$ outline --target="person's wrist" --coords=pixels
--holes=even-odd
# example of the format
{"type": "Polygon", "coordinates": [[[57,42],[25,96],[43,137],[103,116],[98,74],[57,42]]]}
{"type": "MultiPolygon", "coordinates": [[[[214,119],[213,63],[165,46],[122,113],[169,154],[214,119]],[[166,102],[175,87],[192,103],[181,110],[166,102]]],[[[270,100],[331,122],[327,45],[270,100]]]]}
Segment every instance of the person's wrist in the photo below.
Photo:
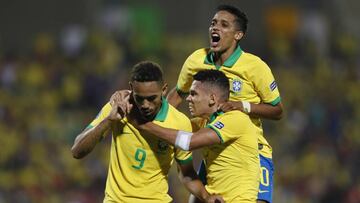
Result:
{"type": "Polygon", "coordinates": [[[110,116],[107,116],[104,120],[105,123],[107,124],[112,123],[115,119],[110,116]]]}
{"type": "Polygon", "coordinates": [[[246,101],[242,101],[243,112],[247,114],[250,114],[251,110],[251,104],[250,103],[246,101]]]}
{"type": "Polygon", "coordinates": [[[201,201],[206,202],[208,202],[209,197],[210,199],[210,194],[207,192],[203,192],[205,193],[202,193],[201,197],[201,201]]]}

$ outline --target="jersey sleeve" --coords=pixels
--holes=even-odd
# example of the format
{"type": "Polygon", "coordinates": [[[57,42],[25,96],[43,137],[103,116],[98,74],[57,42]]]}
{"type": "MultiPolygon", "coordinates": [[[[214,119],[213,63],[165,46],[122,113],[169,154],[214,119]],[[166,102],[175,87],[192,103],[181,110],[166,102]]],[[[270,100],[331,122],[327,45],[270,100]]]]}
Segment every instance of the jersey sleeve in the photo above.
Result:
{"type": "Polygon", "coordinates": [[[177,83],[176,88],[177,92],[181,95],[181,94],[185,94],[189,93],[189,90],[191,86],[193,79],[193,74],[192,67],[195,62],[194,61],[194,53],[188,57],[184,63],[180,72],[177,83]]]}
{"type": "Polygon", "coordinates": [[[91,128],[97,125],[107,117],[111,111],[112,107],[111,107],[110,103],[106,103],[108,104],[105,104],[101,110],[97,115],[95,119],[87,126],[87,128],[91,128]]]}
{"type": "Polygon", "coordinates": [[[265,62],[261,61],[255,66],[257,67],[253,69],[255,70],[253,75],[251,76],[254,83],[254,86],[259,95],[260,96],[263,103],[267,103],[275,106],[276,105],[281,101],[280,95],[277,84],[271,71],[271,70],[265,62]]]}
{"type": "MultiPolygon", "coordinates": [[[[191,162],[192,160],[192,152],[190,151],[184,151],[180,149],[176,148],[174,148],[175,153],[175,157],[176,161],[180,164],[186,164],[191,162]]],[[[178,130],[180,130],[190,132],[192,132],[192,128],[190,120],[187,118],[182,121],[181,120],[182,125],[181,129],[178,130]]]]}
{"type": "Polygon", "coordinates": [[[247,115],[242,112],[238,111],[232,111],[222,114],[224,115],[219,116],[213,121],[206,126],[206,127],[211,129],[215,131],[221,141],[221,143],[225,143],[232,140],[236,139],[248,133],[249,123],[251,123],[250,119],[247,115]]]}

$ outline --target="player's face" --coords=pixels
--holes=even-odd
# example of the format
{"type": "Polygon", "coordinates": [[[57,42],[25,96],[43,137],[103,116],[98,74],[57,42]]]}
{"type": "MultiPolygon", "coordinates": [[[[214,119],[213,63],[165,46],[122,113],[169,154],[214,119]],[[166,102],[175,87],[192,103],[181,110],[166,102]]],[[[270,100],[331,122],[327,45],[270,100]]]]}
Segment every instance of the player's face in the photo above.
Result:
{"type": "Polygon", "coordinates": [[[130,84],[130,86],[132,93],[133,99],[135,103],[143,117],[144,117],[149,120],[150,120],[154,119],[159,110],[160,110],[162,102],[162,96],[165,95],[166,88],[166,84],[163,86],[157,82],[153,81],[149,82],[139,82],[135,81],[130,84]]]}
{"type": "Polygon", "coordinates": [[[230,48],[232,47],[236,47],[237,43],[241,38],[242,36],[242,32],[238,30],[235,20],[236,19],[234,15],[226,11],[220,11],[216,13],[211,22],[209,29],[210,49],[214,52],[218,52],[222,53],[226,51],[230,48]]]}
{"type": "Polygon", "coordinates": [[[192,84],[189,95],[186,99],[186,101],[188,101],[189,106],[189,110],[192,116],[197,117],[207,117],[213,113],[212,110],[210,103],[211,103],[211,99],[210,92],[202,82],[194,80],[192,84]]]}

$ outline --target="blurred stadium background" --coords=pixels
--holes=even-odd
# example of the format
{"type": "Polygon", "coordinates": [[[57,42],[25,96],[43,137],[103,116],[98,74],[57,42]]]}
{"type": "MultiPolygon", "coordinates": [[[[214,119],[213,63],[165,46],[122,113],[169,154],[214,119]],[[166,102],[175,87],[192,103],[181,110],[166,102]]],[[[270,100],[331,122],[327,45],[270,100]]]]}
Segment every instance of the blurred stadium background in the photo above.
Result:
{"type": "MultiPolygon", "coordinates": [[[[225,1],[191,0],[175,1],[157,0],[149,1],[83,0],[73,1],[37,0],[33,1],[9,0],[0,0],[0,203],[93,203],[102,201],[108,165],[109,139],[98,145],[92,153],[80,161],[72,158],[70,148],[76,135],[93,119],[99,109],[116,89],[127,88],[128,70],[138,61],[147,59],[155,61],[162,65],[167,80],[171,87],[175,85],[178,73],[186,57],[194,50],[208,45],[207,31],[215,7],[220,3],[228,3],[238,6],[248,14],[250,24],[247,36],[242,42],[243,49],[261,57],[270,65],[277,80],[285,107],[285,116],[280,122],[264,121],[265,134],[274,149],[274,160],[276,169],[274,203],[360,203],[360,64],[359,47],[360,25],[360,2],[356,0],[285,0],[225,1]]],[[[170,176],[170,192],[176,203],[187,202],[187,193],[177,179],[177,172],[173,169],[170,176]]],[[[182,109],[187,112],[185,104],[182,109]]]]}

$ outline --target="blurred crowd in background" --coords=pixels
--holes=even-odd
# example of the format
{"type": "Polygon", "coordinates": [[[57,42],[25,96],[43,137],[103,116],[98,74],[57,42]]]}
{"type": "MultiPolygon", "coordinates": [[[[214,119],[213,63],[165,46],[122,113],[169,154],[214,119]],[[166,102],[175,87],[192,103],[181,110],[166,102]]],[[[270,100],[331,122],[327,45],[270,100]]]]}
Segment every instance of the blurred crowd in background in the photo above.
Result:
{"type": "MultiPolygon", "coordinates": [[[[175,85],[180,68],[188,55],[194,50],[208,45],[206,32],[179,35],[167,33],[162,26],[164,19],[160,11],[152,7],[117,7],[104,10],[97,26],[91,28],[77,24],[63,27],[60,33],[37,32],[31,42],[31,49],[25,53],[20,51],[2,49],[0,43],[0,203],[49,203],[89,203],[102,202],[108,166],[110,139],[103,140],[85,159],[79,160],[73,159],[70,150],[76,135],[82,131],[108,100],[115,90],[127,88],[129,71],[134,64],[142,60],[154,60],[162,66],[167,80],[171,88],[175,85]]],[[[267,7],[262,15],[265,40],[255,49],[246,37],[243,49],[261,57],[271,67],[278,84],[285,109],[285,117],[279,121],[264,120],[265,136],[273,147],[275,170],[275,185],[274,202],[279,203],[360,203],[360,55],[359,36],[344,29],[339,24],[329,21],[329,15],[309,9],[288,5],[267,7]]],[[[172,169],[170,176],[170,193],[177,203],[187,202],[187,193],[182,185],[178,182],[176,170],[172,169]]],[[[251,18],[248,36],[261,35],[252,31],[251,18]]],[[[188,113],[185,104],[181,111],[188,113]]]]}

